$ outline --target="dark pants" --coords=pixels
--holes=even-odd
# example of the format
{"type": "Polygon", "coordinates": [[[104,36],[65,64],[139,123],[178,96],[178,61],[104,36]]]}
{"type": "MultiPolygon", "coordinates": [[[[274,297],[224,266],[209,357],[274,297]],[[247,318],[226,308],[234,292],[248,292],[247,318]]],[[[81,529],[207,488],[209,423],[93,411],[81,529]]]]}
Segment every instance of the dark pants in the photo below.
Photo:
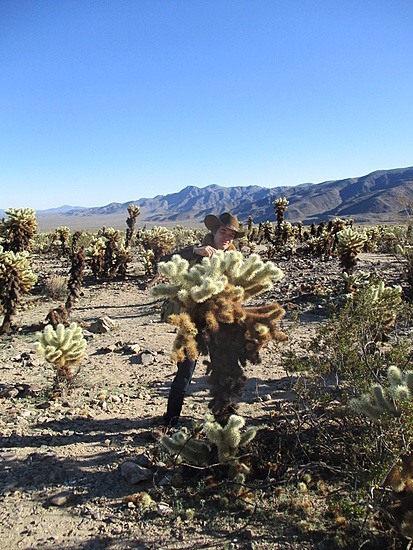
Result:
{"type": "Polygon", "coordinates": [[[172,426],[176,425],[179,419],[179,418],[183,404],[184,398],[189,388],[192,379],[196,364],[196,361],[192,361],[186,358],[185,361],[177,363],[178,371],[172,383],[169,395],[167,409],[164,419],[165,424],[172,426]]]}

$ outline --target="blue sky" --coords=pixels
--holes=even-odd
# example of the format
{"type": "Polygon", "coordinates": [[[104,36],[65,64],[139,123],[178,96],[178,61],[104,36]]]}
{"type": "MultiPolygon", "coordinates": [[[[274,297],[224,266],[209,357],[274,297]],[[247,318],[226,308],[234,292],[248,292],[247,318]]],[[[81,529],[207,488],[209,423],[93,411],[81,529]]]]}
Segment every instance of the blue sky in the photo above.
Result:
{"type": "Polygon", "coordinates": [[[253,185],[272,187],[360,176],[376,170],[413,166],[413,2],[409,0],[78,0],[1,0],[0,5],[0,208],[30,207],[37,210],[65,205],[98,206],[176,192],[189,185],[202,187],[214,183],[222,186],[253,185]]]}

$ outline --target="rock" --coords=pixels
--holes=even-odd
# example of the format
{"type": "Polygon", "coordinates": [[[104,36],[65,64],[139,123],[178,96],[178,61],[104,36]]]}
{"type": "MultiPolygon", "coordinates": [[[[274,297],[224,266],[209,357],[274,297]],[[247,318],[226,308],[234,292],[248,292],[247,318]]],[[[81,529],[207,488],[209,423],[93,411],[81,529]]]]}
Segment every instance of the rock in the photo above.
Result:
{"type": "Polygon", "coordinates": [[[141,364],[146,366],[149,365],[153,364],[155,362],[155,358],[153,354],[152,353],[148,351],[145,351],[140,354],[139,359],[141,364]]]}
{"type": "Polygon", "coordinates": [[[141,351],[141,347],[140,345],[136,343],[137,344],[132,344],[127,347],[127,351],[131,352],[129,353],[133,353],[137,354],[141,351]]]}
{"type": "Polygon", "coordinates": [[[75,500],[75,496],[74,492],[70,491],[67,491],[60,493],[52,497],[51,497],[49,501],[51,505],[59,507],[63,506],[75,500]]]}
{"type": "Polygon", "coordinates": [[[5,388],[1,388],[0,391],[0,397],[11,398],[15,397],[20,393],[18,388],[16,387],[7,387],[5,388]]]}
{"type": "Polygon", "coordinates": [[[117,326],[114,321],[107,316],[105,316],[90,324],[89,329],[92,333],[106,333],[117,328],[117,326]]]}
{"type": "Polygon", "coordinates": [[[120,468],[122,476],[126,479],[132,484],[136,484],[142,481],[152,478],[153,474],[151,470],[131,461],[127,461],[121,464],[120,468]]]}
{"type": "Polygon", "coordinates": [[[157,514],[161,516],[167,516],[172,514],[173,512],[172,508],[167,504],[165,503],[159,503],[157,507],[157,514]]]}

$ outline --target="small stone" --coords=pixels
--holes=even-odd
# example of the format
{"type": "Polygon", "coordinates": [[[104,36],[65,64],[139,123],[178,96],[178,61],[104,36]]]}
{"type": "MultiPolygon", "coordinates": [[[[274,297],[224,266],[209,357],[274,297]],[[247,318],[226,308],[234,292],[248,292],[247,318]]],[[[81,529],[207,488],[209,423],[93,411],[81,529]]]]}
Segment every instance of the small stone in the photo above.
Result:
{"type": "Polygon", "coordinates": [[[136,484],[142,481],[147,480],[152,478],[153,474],[151,470],[131,461],[127,461],[122,463],[120,467],[122,476],[126,479],[132,484],[136,484]]]}
{"type": "Polygon", "coordinates": [[[0,390],[0,397],[10,398],[14,398],[15,397],[20,393],[18,388],[14,387],[12,388],[5,388],[0,390]]]}
{"type": "Polygon", "coordinates": [[[133,353],[138,354],[141,350],[141,348],[139,344],[132,344],[127,348],[133,353]]]}
{"type": "Polygon", "coordinates": [[[71,502],[75,499],[75,494],[71,491],[67,491],[60,493],[50,498],[50,504],[54,506],[61,507],[71,502]]]}
{"type": "Polygon", "coordinates": [[[142,352],[139,357],[141,364],[146,366],[149,365],[153,364],[155,361],[155,359],[152,353],[148,352],[142,352]]]}
{"type": "Polygon", "coordinates": [[[39,409],[48,409],[52,406],[51,405],[50,401],[46,401],[42,403],[41,403],[35,406],[39,409]]]}
{"type": "Polygon", "coordinates": [[[116,325],[114,321],[107,316],[105,316],[90,324],[89,330],[93,333],[106,333],[112,330],[116,329],[116,325]]]}
{"type": "Polygon", "coordinates": [[[157,514],[161,516],[167,516],[172,514],[173,512],[172,508],[167,504],[165,503],[159,503],[157,507],[157,514]]]}

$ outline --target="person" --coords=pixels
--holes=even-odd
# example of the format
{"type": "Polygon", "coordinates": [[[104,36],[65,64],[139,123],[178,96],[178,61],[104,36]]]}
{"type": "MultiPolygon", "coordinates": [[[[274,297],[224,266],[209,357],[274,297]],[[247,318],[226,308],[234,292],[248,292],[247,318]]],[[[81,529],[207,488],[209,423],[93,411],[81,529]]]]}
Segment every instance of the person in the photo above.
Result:
{"type": "MultiPolygon", "coordinates": [[[[236,249],[233,243],[234,239],[244,236],[245,231],[241,230],[237,217],[227,212],[223,212],[219,217],[211,214],[206,216],[204,220],[204,224],[210,232],[206,234],[200,245],[190,246],[184,248],[174,253],[179,255],[193,264],[202,261],[203,257],[211,258],[217,250],[229,251],[236,249]]],[[[187,358],[182,362],[177,362],[177,372],[171,386],[168,399],[167,409],[161,420],[160,424],[161,428],[169,428],[174,426],[178,423],[182,408],[185,396],[188,390],[195,370],[196,362],[187,358]]],[[[168,261],[172,255],[168,255],[161,259],[161,261],[168,261]]]]}

